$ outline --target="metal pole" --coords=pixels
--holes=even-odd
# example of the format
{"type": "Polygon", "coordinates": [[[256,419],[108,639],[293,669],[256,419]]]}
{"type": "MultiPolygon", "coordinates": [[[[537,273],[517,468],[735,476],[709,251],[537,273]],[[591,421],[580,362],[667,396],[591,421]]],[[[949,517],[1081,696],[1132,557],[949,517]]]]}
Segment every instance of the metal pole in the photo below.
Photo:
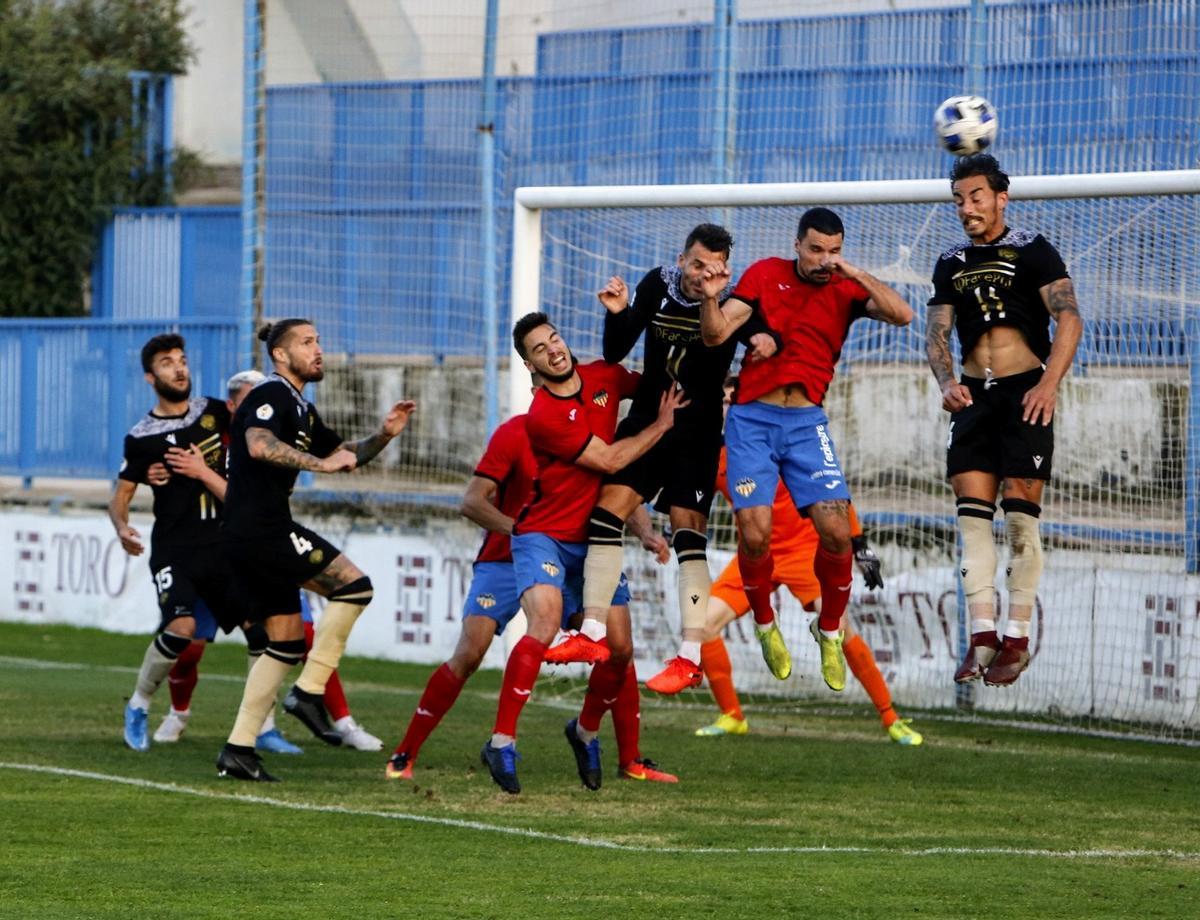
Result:
{"type": "Polygon", "coordinates": [[[252,367],[258,368],[261,363],[261,350],[254,347],[255,334],[262,321],[263,261],[263,235],[265,200],[265,100],[263,96],[265,81],[264,65],[266,0],[244,0],[243,104],[242,223],[242,273],[240,302],[241,328],[239,350],[252,367]]]}
{"type": "Polygon", "coordinates": [[[484,382],[487,432],[493,431],[498,424],[500,399],[498,379],[498,349],[497,344],[498,324],[497,211],[496,194],[495,119],[497,87],[495,64],[499,0],[487,0],[483,62],[481,113],[478,131],[480,140],[479,157],[481,180],[481,219],[480,223],[482,264],[481,288],[483,295],[485,346],[484,382]]]}
{"type": "Polygon", "coordinates": [[[970,94],[984,95],[984,67],[986,63],[986,19],[985,0],[971,0],[968,39],[968,82],[970,94]]]}
{"type": "Polygon", "coordinates": [[[714,77],[715,91],[714,174],[716,183],[729,183],[733,181],[736,153],[736,79],[735,62],[737,9],[735,0],[714,0],[714,77]]]}

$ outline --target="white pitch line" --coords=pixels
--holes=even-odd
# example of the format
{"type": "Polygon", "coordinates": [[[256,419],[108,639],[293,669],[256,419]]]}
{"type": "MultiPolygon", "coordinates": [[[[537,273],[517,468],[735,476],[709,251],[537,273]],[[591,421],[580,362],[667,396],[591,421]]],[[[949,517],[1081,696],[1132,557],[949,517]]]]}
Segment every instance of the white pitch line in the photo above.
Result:
{"type": "Polygon", "coordinates": [[[4,769],[104,782],[169,793],[304,812],[375,818],[494,833],[583,847],[639,854],[736,855],[748,854],[763,855],[882,855],[915,857],[992,855],[1065,859],[1124,859],[1145,858],[1188,861],[1200,861],[1200,852],[1138,849],[1129,850],[1107,849],[1068,850],[997,847],[953,847],[901,848],[852,846],[739,847],[713,847],[643,846],[596,838],[549,833],[532,829],[491,824],[482,822],[397,812],[348,808],[344,806],[289,801],[256,795],[227,793],[129,777],[28,763],[0,762],[0,769],[4,769]]]}

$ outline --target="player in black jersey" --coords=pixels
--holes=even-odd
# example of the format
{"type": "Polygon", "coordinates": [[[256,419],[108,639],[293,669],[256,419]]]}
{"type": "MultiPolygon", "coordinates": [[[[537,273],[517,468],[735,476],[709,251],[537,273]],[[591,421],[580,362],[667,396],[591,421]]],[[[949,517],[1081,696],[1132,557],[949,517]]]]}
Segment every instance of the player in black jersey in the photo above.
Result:
{"type": "Polygon", "coordinates": [[[299,590],[302,585],[330,600],[317,626],[305,667],[284,701],[284,708],[329,745],[342,744],[322,700],[328,678],[337,666],[353,624],[373,596],[371,580],[326,539],[292,520],[289,499],[300,470],[327,473],[350,471],[374,458],[405,426],[416,405],[408,400],[395,403],[374,435],[347,443],[327,427],[302,392],[303,385],[323,379],[323,359],[317,331],[309,320],[289,319],[265,326],[259,333],[273,362],[275,372],[252,390],[236,411],[231,428],[224,536],[225,553],[247,587],[253,617],[264,622],[269,639],[266,651],[250,671],[235,725],[217,761],[218,775],[271,782],[254,750],[256,736],[289,669],[306,654],[299,590]]]}
{"type": "MultiPolygon", "coordinates": [[[[220,501],[197,479],[176,477],[152,486],[154,523],[150,541],[150,565],[161,612],[161,627],[146,652],[124,715],[124,740],[131,749],[145,752],[150,746],[147,728],[149,701],[196,632],[195,605],[201,599],[226,632],[243,623],[246,608],[235,591],[220,545],[220,501]]],[[[224,441],[231,420],[223,400],[191,396],[191,381],[183,338],[173,333],[152,337],[142,348],[141,357],[145,378],[158,395],[157,405],[130,430],[124,441],[124,456],[108,511],[122,546],[132,556],[144,552],[140,534],[129,522],[129,506],[139,483],[147,482],[149,467],[162,463],[168,450],[175,447],[198,450],[211,470],[223,468],[225,459],[224,441]]]]}
{"type": "Polygon", "coordinates": [[[994,157],[983,154],[958,159],[950,175],[957,214],[969,240],[943,253],[935,266],[927,316],[927,356],[943,395],[943,408],[951,413],[947,458],[948,475],[955,494],[963,549],[961,570],[971,621],[970,647],[954,678],[961,684],[982,677],[989,686],[1010,686],[1029,664],[1028,638],[1042,562],[1039,522],[1043,489],[1051,473],[1054,414],[1059,384],[1070,368],[1083,328],[1072,282],[1060,255],[1041,234],[1009,228],[1005,220],[1009,180],[994,157]],[[1003,638],[997,635],[994,579],[997,562],[992,523],[1000,490],[1011,557],[1007,573],[1009,612],[1003,638]],[[958,333],[964,375],[955,381],[949,343],[951,327],[958,333]],[[1051,342],[1050,319],[1057,325],[1051,342]]]}
{"type": "Polygon", "coordinates": [[[631,437],[655,420],[662,394],[673,386],[680,386],[692,402],[676,413],[675,426],[655,447],[627,467],[607,478],[589,524],[589,546],[584,575],[584,622],[579,635],[551,651],[551,660],[597,657],[596,645],[605,632],[605,616],[622,569],[622,534],[625,520],[642,501],[655,499],[658,510],[669,514],[678,564],[682,639],[679,655],[645,684],[657,692],[674,693],[700,682],[700,645],[703,635],[711,580],[706,558],[707,524],[721,445],[723,385],[740,339],[760,357],[770,357],[777,343],[761,321],[748,324],[739,338],[711,348],[701,341],[699,304],[706,275],[727,263],[734,240],[726,229],[714,224],[701,224],[690,231],[676,265],[651,269],[638,284],[631,302],[623,279],[613,278],[598,295],[606,310],[603,344],[604,360],[615,363],[624,359],[645,332],[643,371],[629,414],[617,429],[617,438],[631,437]]]}

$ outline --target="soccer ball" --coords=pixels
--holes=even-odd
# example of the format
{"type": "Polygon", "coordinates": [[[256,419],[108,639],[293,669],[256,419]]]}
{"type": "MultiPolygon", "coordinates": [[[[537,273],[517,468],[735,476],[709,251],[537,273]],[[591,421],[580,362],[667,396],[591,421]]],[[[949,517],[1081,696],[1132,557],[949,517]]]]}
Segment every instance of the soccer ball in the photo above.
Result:
{"type": "Polygon", "coordinates": [[[968,156],[981,152],[990,146],[994,140],[998,129],[998,120],[995,108],[985,98],[975,95],[959,95],[948,98],[938,106],[934,114],[934,129],[943,147],[949,152],[957,156],[968,156]]]}

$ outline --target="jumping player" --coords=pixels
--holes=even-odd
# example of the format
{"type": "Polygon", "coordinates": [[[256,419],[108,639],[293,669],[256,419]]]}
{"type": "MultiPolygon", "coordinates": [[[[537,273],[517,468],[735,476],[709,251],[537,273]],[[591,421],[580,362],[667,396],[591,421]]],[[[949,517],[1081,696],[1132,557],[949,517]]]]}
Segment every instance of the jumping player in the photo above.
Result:
{"type": "MultiPolygon", "coordinates": [[[[516,731],[519,714],[530,695],[547,648],[564,622],[564,612],[578,610],[588,519],[598,496],[602,474],[619,470],[651,448],[672,427],[675,410],[688,404],[680,390],[673,388],[663,395],[656,421],[633,437],[613,441],[620,400],[633,395],[639,376],[603,360],[580,366],[545,313],[531,313],[518,320],[513,329],[514,346],[530,371],[539,373],[545,382],[535,395],[526,419],[526,430],[538,469],[533,497],[518,517],[511,543],[518,596],[528,618],[528,631],[510,652],[504,676],[493,735],[480,754],[495,782],[507,793],[518,793],[516,731]]],[[[617,698],[632,655],[631,628],[613,620],[608,637],[610,657],[595,668],[588,688],[608,700],[617,698]]],[[[569,739],[587,745],[596,737],[568,724],[569,739]]]]}
{"type": "Polygon", "coordinates": [[[773,500],[781,476],[798,509],[811,520],[820,540],[813,565],[823,600],[817,636],[821,652],[823,680],[835,692],[844,689],[845,671],[840,623],[849,597],[852,560],[847,488],[821,406],[851,322],[863,315],[899,326],[911,322],[912,310],[895,290],[843,258],[844,226],[836,212],[818,206],[801,215],[794,245],[796,259],[768,258],[750,265],[723,306],[715,295],[705,297],[700,314],[705,343],[714,346],[726,342],[757,308],[768,326],[783,335],[784,346],[773,357],[743,366],[736,404],[731,407],[726,424],[729,476],[739,534],[738,563],[766,661],[773,674],[781,679],[790,673],[790,658],[770,604],[773,561],[770,550],[773,500]]]}
{"type": "Polygon", "coordinates": [[[605,634],[604,614],[623,564],[622,529],[631,512],[645,501],[656,500],[656,509],[669,515],[678,568],[678,591],[683,639],[678,655],[645,683],[649,689],[671,695],[700,682],[699,655],[710,585],[707,557],[707,522],[721,441],[723,384],[739,340],[745,341],[757,358],[773,355],[777,342],[753,316],[737,336],[712,349],[701,342],[700,303],[704,274],[727,265],[734,240],[725,228],[709,223],[697,225],[688,235],[676,264],[651,269],[638,284],[632,302],[623,279],[613,277],[598,295],[606,310],[604,330],[604,360],[615,363],[624,359],[645,332],[643,372],[628,415],[617,428],[617,438],[633,435],[654,422],[661,395],[674,386],[682,387],[691,404],[677,413],[673,429],[647,453],[620,471],[607,475],[588,525],[588,552],[584,576],[584,618],[579,637],[551,649],[548,661],[591,660],[604,657],[597,643],[605,634]]]}
{"type": "Polygon", "coordinates": [[[989,686],[1010,686],[1029,664],[1028,637],[1042,566],[1040,519],[1043,490],[1052,473],[1053,421],[1059,385],[1071,366],[1083,327],[1073,285],[1060,254],[1040,233],[1008,228],[1005,217],[1009,180],[994,156],[981,154],[957,159],[950,176],[957,215],[968,239],[940,255],[933,273],[934,292],[928,303],[926,348],[930,366],[941,389],[943,409],[951,413],[946,472],[954,492],[963,547],[961,570],[971,624],[971,644],[953,679],[962,684],[982,677],[989,686]],[[1007,580],[1009,608],[1003,639],[997,636],[995,586],[997,559],[992,523],[999,494],[1010,552],[1007,580]],[[962,358],[962,378],[955,381],[948,337],[952,328],[957,332],[962,358]],[[1057,325],[1051,342],[1050,319],[1057,325]]]}
{"type": "Polygon", "coordinates": [[[322,422],[315,408],[302,394],[303,385],[323,379],[323,357],[316,328],[306,319],[289,319],[265,326],[259,333],[273,362],[275,372],[250,392],[233,418],[223,548],[249,591],[253,617],[263,620],[269,639],[267,649],[251,670],[234,727],[217,760],[218,774],[246,780],[271,781],[254,749],[255,739],[289,669],[306,655],[298,587],[303,586],[328,599],[303,670],[284,701],[284,708],[328,744],[342,744],[322,700],[328,678],[337,667],[353,624],[373,596],[371,580],[326,539],[292,520],[289,499],[298,471],[337,472],[352,470],[374,458],[405,426],[416,405],[408,400],[395,403],[375,433],[356,442],[345,442],[322,422]]]}

